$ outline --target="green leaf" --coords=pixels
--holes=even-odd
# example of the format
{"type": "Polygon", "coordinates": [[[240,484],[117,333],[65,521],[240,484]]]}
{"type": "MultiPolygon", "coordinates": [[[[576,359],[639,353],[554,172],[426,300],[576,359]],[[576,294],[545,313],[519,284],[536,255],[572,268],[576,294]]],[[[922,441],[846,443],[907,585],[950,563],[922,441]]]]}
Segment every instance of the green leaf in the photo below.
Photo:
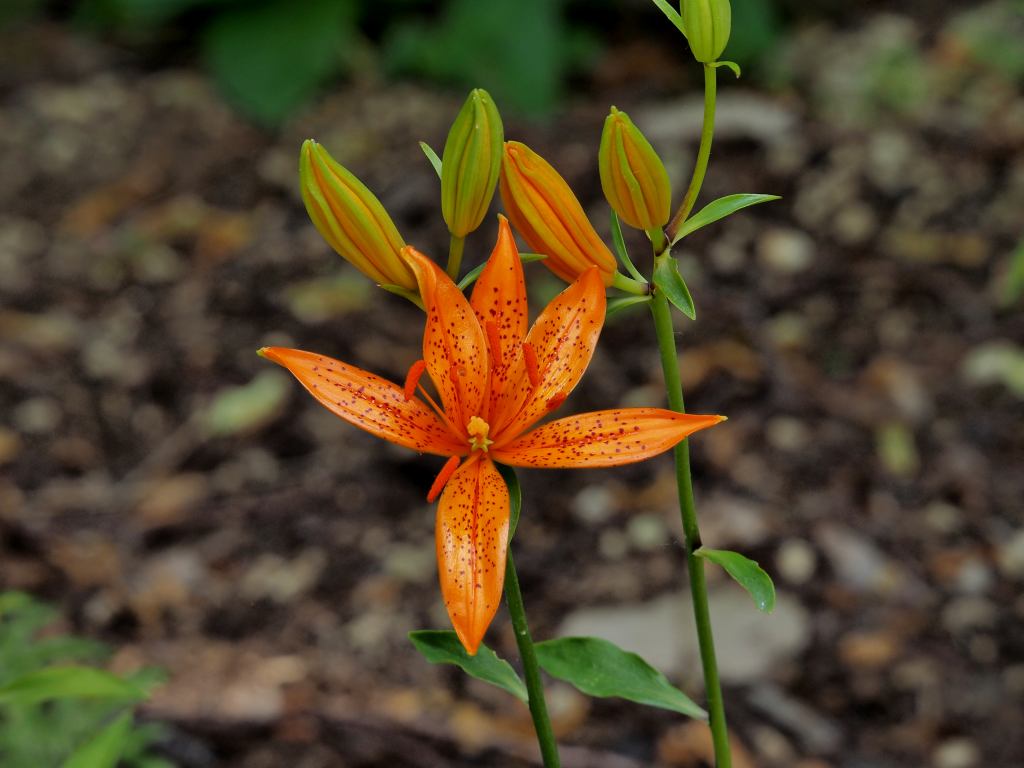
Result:
{"type": "Polygon", "coordinates": [[[29,704],[56,698],[101,698],[135,700],[144,699],[144,693],[135,685],[107,672],[89,667],[73,666],[54,666],[24,675],[0,687],[0,704],[29,704]]]}
{"type": "Polygon", "coordinates": [[[781,199],[780,196],[762,194],[743,193],[724,196],[710,203],[684,222],[674,239],[673,244],[694,231],[733,214],[740,210],[761,203],[781,199]]]}
{"type": "Polygon", "coordinates": [[[675,259],[668,255],[656,259],[653,281],[657,289],[663,291],[670,302],[692,320],[695,320],[695,308],[692,297],[686,284],[679,272],[675,259]]]}
{"type": "Polygon", "coordinates": [[[662,673],[652,667],[637,654],[625,651],[605,639],[589,637],[566,637],[542,642],[535,645],[539,664],[548,674],[571,684],[588,695],[599,697],[619,697],[642,704],[671,710],[697,719],[707,719],[707,713],[680,690],[670,684],[662,673]]]}
{"type": "Polygon", "coordinates": [[[267,425],[280,415],[293,388],[288,376],[277,369],[260,371],[249,383],[236,387],[227,387],[217,392],[209,406],[202,414],[205,430],[212,436],[227,436],[253,431],[267,425]]]}
{"type": "Polygon", "coordinates": [[[221,12],[203,32],[203,54],[224,94],[250,117],[267,127],[277,125],[311,98],[322,81],[340,67],[342,50],[354,27],[354,8],[351,0],[306,0],[299,11],[291,0],[272,0],[268,2],[236,4],[221,12]]]}
{"type": "Polygon", "coordinates": [[[509,491],[510,497],[510,521],[508,537],[508,541],[511,542],[517,527],[521,511],[522,501],[522,492],[517,475],[513,467],[495,462],[495,465],[505,481],[509,491]]]}
{"type": "Polygon", "coordinates": [[[501,688],[525,702],[529,701],[525,685],[508,662],[500,658],[486,645],[481,644],[475,656],[470,656],[465,650],[454,631],[448,630],[422,630],[409,633],[409,638],[419,652],[431,663],[455,664],[471,676],[501,688]]]}
{"type": "Polygon", "coordinates": [[[419,146],[433,167],[439,179],[441,178],[442,172],[442,160],[432,148],[426,142],[420,141],[419,146]]]}
{"type": "Polygon", "coordinates": [[[677,10],[665,0],[653,0],[654,3],[685,37],[686,34],[683,19],[677,10]]]}
{"type": "Polygon", "coordinates": [[[759,610],[769,613],[775,608],[775,591],[773,583],[768,574],[754,561],[734,551],[699,548],[693,554],[720,565],[738,583],[746,589],[753,599],[759,610]]]}
{"type": "Polygon", "coordinates": [[[637,269],[632,262],[628,254],[621,228],[620,220],[613,209],[611,212],[611,230],[615,249],[620,260],[633,277],[643,283],[647,283],[646,279],[637,269]]]}
{"type": "Polygon", "coordinates": [[[673,244],[694,231],[752,205],[779,199],[781,198],[775,195],[755,194],[734,194],[717,199],[689,218],[682,226],[673,239],[673,244]]]}
{"type": "Polygon", "coordinates": [[[649,294],[646,296],[633,296],[613,298],[608,300],[605,318],[607,320],[625,310],[638,305],[649,304],[652,298],[649,294]]]}
{"type": "Polygon", "coordinates": [[[710,65],[716,68],[723,67],[723,66],[729,68],[737,79],[741,77],[741,68],[736,62],[724,60],[718,60],[710,65]]]}
{"type": "MultiPolygon", "coordinates": [[[[458,289],[464,291],[473,283],[478,279],[483,270],[486,265],[486,261],[466,274],[458,283],[458,289]]],[[[524,264],[545,259],[547,256],[543,254],[524,252],[519,254],[521,260],[524,264]]]]}
{"type": "Polygon", "coordinates": [[[116,768],[130,740],[133,720],[131,712],[125,712],[79,748],[62,764],[62,768],[116,768]]]}

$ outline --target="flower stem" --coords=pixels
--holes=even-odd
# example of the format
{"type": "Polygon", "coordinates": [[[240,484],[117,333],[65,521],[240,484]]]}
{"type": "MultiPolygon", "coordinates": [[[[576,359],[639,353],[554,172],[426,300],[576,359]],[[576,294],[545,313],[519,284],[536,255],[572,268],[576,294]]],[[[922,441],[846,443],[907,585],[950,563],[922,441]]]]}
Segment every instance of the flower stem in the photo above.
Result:
{"type": "Polygon", "coordinates": [[[545,768],[559,768],[560,762],[556,743],[549,718],[536,654],[527,623],[525,609],[511,550],[507,551],[505,582],[504,591],[524,671],[525,680],[529,697],[529,706],[545,768]]]}
{"type": "Polygon", "coordinates": [[[679,208],[666,229],[669,243],[674,243],[678,231],[693,209],[706,174],[710,153],[714,128],[716,99],[717,69],[709,64],[704,63],[704,82],[705,92],[703,122],[699,149],[697,159],[689,185],[679,208]]]}
{"type": "Polygon", "coordinates": [[[464,248],[465,238],[452,235],[450,242],[449,256],[446,268],[446,272],[452,280],[458,282],[464,248]]]}
{"type": "MultiPolygon", "coordinates": [[[[674,448],[678,495],[693,607],[699,643],[713,742],[716,768],[731,768],[731,759],[723,699],[718,671],[711,624],[703,559],[694,555],[701,542],[694,501],[690,468],[688,440],[684,440],[674,448]]],[[[685,413],[685,405],[681,383],[672,316],[667,297],[663,291],[656,290],[651,305],[669,406],[676,412],[685,413]]],[[[666,250],[657,259],[673,258],[666,250]]]]}

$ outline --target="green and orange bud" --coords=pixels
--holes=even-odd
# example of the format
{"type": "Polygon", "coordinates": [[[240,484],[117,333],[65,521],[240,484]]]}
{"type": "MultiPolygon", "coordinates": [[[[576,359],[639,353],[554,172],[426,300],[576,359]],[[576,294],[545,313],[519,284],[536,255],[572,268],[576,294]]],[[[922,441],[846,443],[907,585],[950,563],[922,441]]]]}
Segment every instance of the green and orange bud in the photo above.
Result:
{"type": "Polygon", "coordinates": [[[731,8],[729,0],[681,0],[681,12],[686,36],[696,60],[703,63],[709,63],[717,61],[727,45],[731,30],[731,8]]]}
{"type": "Polygon", "coordinates": [[[601,185],[609,204],[622,220],[633,227],[647,231],[659,230],[668,222],[671,212],[671,189],[668,175],[661,160],[651,145],[626,114],[613,107],[604,124],[598,156],[601,185]]]}
{"type": "Polygon", "coordinates": [[[319,232],[335,251],[373,281],[382,285],[394,285],[416,292],[418,282],[400,254],[405,243],[380,201],[358,178],[334,160],[323,147],[310,139],[303,143],[300,155],[300,180],[302,197],[311,220],[319,232]]]}
{"type": "Polygon", "coordinates": [[[503,128],[500,116],[492,98],[484,89],[473,89],[452,125],[443,150],[441,175],[442,215],[452,236],[461,238],[479,227],[491,203],[499,175],[503,137],[503,128]]]}
{"type": "Polygon", "coordinates": [[[500,194],[511,223],[533,250],[546,256],[543,263],[562,279],[570,283],[592,266],[598,266],[604,285],[611,285],[617,273],[616,260],[594,229],[568,184],[549,163],[522,143],[511,141],[505,143],[500,176],[500,194]]]}

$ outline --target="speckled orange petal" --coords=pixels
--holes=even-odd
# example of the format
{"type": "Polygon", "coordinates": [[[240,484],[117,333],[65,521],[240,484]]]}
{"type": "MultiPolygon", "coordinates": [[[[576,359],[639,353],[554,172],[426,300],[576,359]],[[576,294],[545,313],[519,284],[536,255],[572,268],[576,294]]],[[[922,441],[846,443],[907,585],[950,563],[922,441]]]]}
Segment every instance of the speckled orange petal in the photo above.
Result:
{"type": "Polygon", "coordinates": [[[440,584],[445,605],[456,633],[469,654],[474,655],[500,603],[504,577],[510,514],[510,502],[507,486],[489,457],[476,453],[458,468],[445,487],[438,506],[436,526],[436,544],[440,584]]]}
{"type": "Polygon", "coordinates": [[[597,269],[592,267],[548,304],[530,330],[525,341],[532,346],[538,363],[539,384],[532,386],[527,375],[525,363],[521,361],[511,373],[512,381],[508,389],[515,397],[499,398],[492,406],[492,427],[495,441],[509,440],[531,426],[549,412],[548,402],[564,399],[578,383],[590,361],[604,321],[606,304],[603,282],[597,269]]]}
{"type": "Polygon", "coordinates": [[[521,352],[521,345],[527,331],[528,319],[527,295],[522,265],[511,229],[506,218],[499,215],[499,231],[496,245],[474,287],[470,303],[486,333],[491,354],[491,398],[504,389],[515,359],[521,352]]]}
{"type": "Polygon", "coordinates": [[[600,467],[615,466],[644,460],[669,449],[694,432],[714,425],[725,419],[721,416],[681,414],[669,410],[652,408],[629,408],[592,412],[568,417],[543,425],[503,446],[494,445],[490,453],[496,461],[515,466],[547,468],[566,467],[600,467]]]}
{"type": "Polygon", "coordinates": [[[454,436],[427,405],[415,398],[407,400],[402,387],[368,372],[316,353],[276,347],[260,349],[262,356],[288,369],[318,401],[337,416],[362,429],[384,439],[420,452],[446,456],[466,454],[468,446],[454,436]]]}
{"type": "Polygon", "coordinates": [[[464,437],[466,424],[471,417],[482,413],[487,392],[489,365],[486,336],[466,298],[445,272],[425,256],[409,246],[403,249],[403,254],[416,276],[427,315],[423,344],[424,358],[428,371],[441,398],[445,413],[453,428],[464,437]]]}

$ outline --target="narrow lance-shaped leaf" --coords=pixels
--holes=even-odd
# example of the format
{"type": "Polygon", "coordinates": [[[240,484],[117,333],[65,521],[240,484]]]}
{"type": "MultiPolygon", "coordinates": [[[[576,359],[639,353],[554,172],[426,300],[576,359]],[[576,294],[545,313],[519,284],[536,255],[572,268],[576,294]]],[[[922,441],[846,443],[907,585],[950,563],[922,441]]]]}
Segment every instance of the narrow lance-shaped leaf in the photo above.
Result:
{"type": "Polygon", "coordinates": [[[618,697],[646,705],[671,710],[698,719],[707,719],[707,713],[637,654],[625,651],[609,641],[591,637],[566,637],[542,642],[535,645],[539,665],[549,674],[571,684],[586,694],[597,697],[618,697]]]}
{"type": "Polygon", "coordinates": [[[773,583],[769,575],[754,561],[734,551],[701,548],[694,552],[695,556],[701,557],[719,565],[738,583],[746,589],[753,599],[759,610],[769,613],[775,608],[775,591],[773,583]]]}
{"type": "Polygon", "coordinates": [[[667,254],[656,260],[653,280],[657,290],[663,291],[670,302],[692,320],[695,320],[695,307],[692,297],[686,284],[679,272],[676,260],[667,254]]]}
{"type": "Polygon", "coordinates": [[[62,765],[62,768],[116,768],[131,738],[132,712],[126,712],[118,717],[91,739],[75,750],[62,765]]]}
{"type": "Polygon", "coordinates": [[[682,17],[667,0],[653,0],[654,3],[677,28],[685,36],[686,34],[682,17]]]}
{"type": "Polygon", "coordinates": [[[649,295],[645,296],[631,296],[614,298],[608,300],[605,318],[606,321],[625,310],[636,306],[650,303],[652,297],[649,295]]]}
{"type": "Polygon", "coordinates": [[[516,473],[513,467],[495,462],[495,466],[506,483],[509,491],[510,503],[510,521],[509,526],[508,541],[511,542],[516,530],[521,511],[522,501],[522,490],[516,473]]]}
{"type": "Polygon", "coordinates": [[[442,160],[432,148],[425,141],[420,141],[419,145],[424,154],[434,169],[439,179],[441,178],[442,168],[442,160]]]}
{"type": "Polygon", "coordinates": [[[452,664],[458,666],[471,676],[496,686],[512,694],[524,702],[528,702],[528,694],[525,685],[508,662],[500,658],[487,646],[481,643],[475,655],[470,657],[454,632],[449,630],[420,630],[409,633],[409,638],[418,651],[432,664],[452,664]]]}
{"type": "Polygon", "coordinates": [[[618,216],[613,209],[611,212],[611,231],[616,252],[620,260],[632,276],[636,279],[642,282],[646,282],[646,278],[639,272],[629,257],[622,231],[621,224],[618,216]]]}
{"type": "Polygon", "coordinates": [[[674,244],[687,235],[707,225],[724,218],[744,208],[761,203],[779,199],[781,198],[775,195],[755,194],[735,194],[720,198],[710,203],[683,223],[672,242],[674,244]]]}
{"type": "Polygon", "coordinates": [[[112,674],[94,668],[77,666],[54,666],[24,675],[0,687],[0,704],[12,703],[29,704],[51,699],[79,697],[136,700],[143,698],[144,694],[138,687],[112,674]]]}

